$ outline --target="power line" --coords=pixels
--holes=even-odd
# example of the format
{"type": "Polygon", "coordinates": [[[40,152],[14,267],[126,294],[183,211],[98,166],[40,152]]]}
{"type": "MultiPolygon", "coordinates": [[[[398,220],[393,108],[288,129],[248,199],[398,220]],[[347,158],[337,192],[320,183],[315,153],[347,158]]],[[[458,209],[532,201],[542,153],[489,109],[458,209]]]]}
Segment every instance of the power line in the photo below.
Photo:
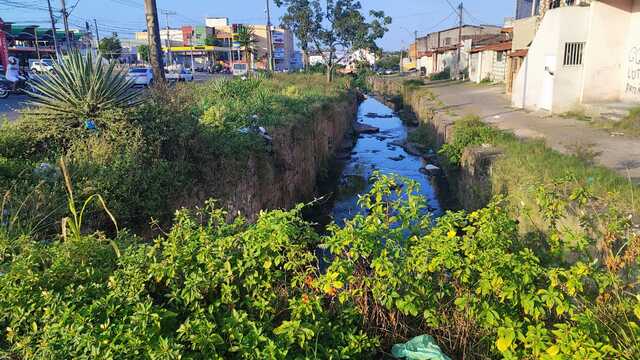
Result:
{"type": "Polygon", "coordinates": [[[451,12],[451,13],[436,24],[433,26],[425,30],[426,31],[428,32],[438,27],[450,19],[451,19],[452,16],[457,15],[457,12],[451,12]]]}
{"type": "Polygon", "coordinates": [[[445,0],[449,6],[450,6],[453,11],[457,13],[458,11],[458,7],[453,5],[450,0],[445,0]]]}

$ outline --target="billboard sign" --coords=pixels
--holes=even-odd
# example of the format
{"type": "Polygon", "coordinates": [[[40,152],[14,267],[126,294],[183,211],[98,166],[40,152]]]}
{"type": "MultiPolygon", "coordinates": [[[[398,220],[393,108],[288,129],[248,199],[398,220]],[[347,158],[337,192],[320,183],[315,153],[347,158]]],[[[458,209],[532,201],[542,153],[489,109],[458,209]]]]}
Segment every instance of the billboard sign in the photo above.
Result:
{"type": "Polygon", "coordinates": [[[274,31],[272,33],[272,39],[274,43],[278,43],[280,44],[284,43],[284,32],[274,31]]]}

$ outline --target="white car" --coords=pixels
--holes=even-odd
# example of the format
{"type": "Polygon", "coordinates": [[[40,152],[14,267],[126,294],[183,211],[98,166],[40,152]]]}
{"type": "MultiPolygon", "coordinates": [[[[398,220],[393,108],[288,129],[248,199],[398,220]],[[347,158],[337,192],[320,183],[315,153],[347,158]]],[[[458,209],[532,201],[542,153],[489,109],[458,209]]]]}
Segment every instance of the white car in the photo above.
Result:
{"type": "Polygon", "coordinates": [[[149,68],[132,68],[128,71],[127,78],[134,80],[134,86],[149,86],[153,84],[154,80],[152,70],[149,68]]]}
{"type": "Polygon", "coordinates": [[[244,63],[234,63],[232,68],[232,72],[233,76],[246,76],[248,73],[248,64],[244,63]]]}
{"type": "Polygon", "coordinates": [[[183,69],[179,71],[173,71],[167,72],[165,73],[165,77],[167,81],[178,82],[190,82],[194,80],[194,78],[192,72],[188,70],[184,69],[183,69]]]}
{"type": "Polygon", "coordinates": [[[30,71],[34,72],[35,73],[44,73],[53,70],[53,59],[41,59],[43,60],[38,60],[33,62],[30,67],[30,71]]]}

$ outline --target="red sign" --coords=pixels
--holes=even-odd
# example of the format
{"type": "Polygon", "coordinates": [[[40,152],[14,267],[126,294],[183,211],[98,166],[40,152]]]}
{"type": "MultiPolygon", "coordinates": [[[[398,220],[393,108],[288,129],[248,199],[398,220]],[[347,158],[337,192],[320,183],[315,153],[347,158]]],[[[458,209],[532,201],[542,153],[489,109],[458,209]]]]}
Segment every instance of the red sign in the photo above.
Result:
{"type": "Polygon", "coordinates": [[[193,27],[191,26],[182,26],[181,28],[183,40],[183,45],[186,46],[190,46],[192,45],[191,41],[193,34],[193,27]]]}
{"type": "Polygon", "coordinates": [[[4,69],[6,70],[8,63],[8,44],[5,33],[4,28],[4,23],[2,19],[0,17],[0,62],[4,69]]]}

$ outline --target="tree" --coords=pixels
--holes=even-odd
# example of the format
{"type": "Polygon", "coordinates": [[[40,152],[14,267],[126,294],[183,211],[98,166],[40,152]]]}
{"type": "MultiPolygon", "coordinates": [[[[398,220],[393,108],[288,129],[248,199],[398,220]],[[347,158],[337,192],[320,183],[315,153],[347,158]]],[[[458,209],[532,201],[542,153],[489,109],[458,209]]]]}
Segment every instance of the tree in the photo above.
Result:
{"type": "Polygon", "coordinates": [[[99,50],[101,54],[104,58],[111,59],[115,59],[119,58],[122,53],[122,46],[120,40],[116,37],[106,37],[101,40],[99,46],[99,50]]]}
{"type": "Polygon", "coordinates": [[[383,69],[394,69],[398,67],[400,62],[400,54],[396,52],[392,53],[386,53],[376,62],[376,66],[383,69]]]}
{"type": "Polygon", "coordinates": [[[350,52],[356,49],[366,49],[372,51],[378,51],[376,40],[381,39],[388,30],[387,26],[392,22],[391,18],[386,16],[383,11],[370,11],[369,15],[372,20],[368,21],[362,13],[362,7],[359,0],[276,0],[276,4],[280,7],[286,7],[285,22],[289,28],[300,31],[303,38],[311,43],[315,49],[323,58],[326,68],[327,81],[332,82],[335,68],[350,52]]]}
{"type": "Polygon", "coordinates": [[[149,46],[147,45],[141,45],[137,47],[137,51],[141,60],[145,62],[149,62],[149,46]]]}
{"type": "Polygon", "coordinates": [[[239,44],[242,49],[243,49],[245,61],[248,61],[250,70],[254,68],[251,60],[251,55],[255,54],[255,44],[258,42],[255,38],[255,34],[253,29],[246,26],[241,26],[238,30],[236,40],[239,44]]]}
{"type": "MultiPolygon", "coordinates": [[[[312,43],[312,34],[317,33],[316,25],[322,22],[322,18],[318,19],[314,18],[318,15],[313,11],[309,0],[300,0],[298,1],[288,1],[287,11],[281,20],[281,26],[291,31],[299,41],[299,45],[303,53],[303,62],[305,70],[308,70],[309,62],[309,50],[312,43]]],[[[285,0],[276,0],[276,5],[281,6],[284,4],[285,0]]]]}

